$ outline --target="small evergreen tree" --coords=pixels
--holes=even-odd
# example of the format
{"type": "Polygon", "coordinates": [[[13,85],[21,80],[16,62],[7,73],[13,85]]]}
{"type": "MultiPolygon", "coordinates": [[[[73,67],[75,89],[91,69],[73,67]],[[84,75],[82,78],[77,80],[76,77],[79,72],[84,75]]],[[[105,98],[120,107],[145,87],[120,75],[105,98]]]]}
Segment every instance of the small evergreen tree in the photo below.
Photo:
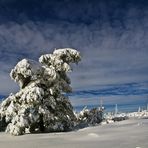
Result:
{"type": "Polygon", "coordinates": [[[0,116],[4,121],[6,126],[6,131],[14,135],[21,135],[25,133],[27,129],[31,132],[39,131],[43,132],[62,131],[67,131],[72,129],[74,125],[74,122],[76,118],[73,112],[72,106],[68,98],[63,94],[73,91],[69,84],[71,83],[69,78],[66,73],[72,71],[70,64],[79,62],[81,58],[79,52],[74,49],[68,48],[64,49],[59,49],[54,51],[53,54],[49,54],[43,55],[39,58],[39,62],[27,59],[24,59],[19,62],[18,63],[11,72],[10,75],[13,80],[18,83],[20,87],[20,91],[15,94],[10,94],[10,96],[3,101],[0,106],[0,116]]]}

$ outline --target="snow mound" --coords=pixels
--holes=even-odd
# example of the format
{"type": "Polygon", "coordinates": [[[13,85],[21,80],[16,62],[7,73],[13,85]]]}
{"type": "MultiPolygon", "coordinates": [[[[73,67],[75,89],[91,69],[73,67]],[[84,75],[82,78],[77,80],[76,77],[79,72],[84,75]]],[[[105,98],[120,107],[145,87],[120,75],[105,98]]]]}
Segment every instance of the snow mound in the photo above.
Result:
{"type": "Polygon", "coordinates": [[[99,137],[99,135],[95,133],[90,133],[87,135],[93,138],[95,138],[99,137]]]}

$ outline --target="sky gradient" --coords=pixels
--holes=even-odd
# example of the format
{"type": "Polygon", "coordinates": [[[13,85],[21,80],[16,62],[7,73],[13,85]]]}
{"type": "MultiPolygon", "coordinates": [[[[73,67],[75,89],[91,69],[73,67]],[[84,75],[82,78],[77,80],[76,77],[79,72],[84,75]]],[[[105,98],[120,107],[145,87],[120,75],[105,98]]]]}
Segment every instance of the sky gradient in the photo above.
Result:
{"type": "Polygon", "coordinates": [[[72,82],[73,92],[70,96],[73,106],[82,105],[97,104],[99,98],[103,98],[105,104],[128,103],[143,102],[148,103],[148,0],[75,0],[7,0],[0,0],[0,96],[7,96],[11,92],[16,92],[18,88],[17,84],[10,79],[9,74],[11,69],[15,66],[17,62],[23,58],[31,58],[37,61],[41,54],[50,53],[56,48],[62,48],[69,47],[74,48],[80,51],[82,56],[82,62],[77,66],[73,66],[74,71],[70,75],[72,82]]]}

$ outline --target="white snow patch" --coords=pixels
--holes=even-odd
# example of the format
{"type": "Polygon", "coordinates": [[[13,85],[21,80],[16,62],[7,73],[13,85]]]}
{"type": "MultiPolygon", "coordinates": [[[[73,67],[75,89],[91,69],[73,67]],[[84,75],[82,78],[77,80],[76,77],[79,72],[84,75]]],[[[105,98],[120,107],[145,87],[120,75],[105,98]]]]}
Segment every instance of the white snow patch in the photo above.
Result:
{"type": "Polygon", "coordinates": [[[99,135],[95,133],[89,133],[88,136],[95,138],[99,137],[99,135]]]}

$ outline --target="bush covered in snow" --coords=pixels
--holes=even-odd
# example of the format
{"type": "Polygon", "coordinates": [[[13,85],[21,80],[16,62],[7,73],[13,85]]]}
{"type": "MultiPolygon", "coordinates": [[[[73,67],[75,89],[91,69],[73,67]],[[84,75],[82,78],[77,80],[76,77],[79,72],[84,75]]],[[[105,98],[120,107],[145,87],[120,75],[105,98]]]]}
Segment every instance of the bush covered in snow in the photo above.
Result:
{"type": "Polygon", "coordinates": [[[60,131],[67,131],[72,129],[74,125],[76,118],[73,112],[73,108],[68,98],[63,94],[73,91],[69,84],[71,83],[69,78],[66,73],[72,71],[70,63],[78,63],[80,60],[80,55],[78,51],[70,48],[66,48],[64,49],[59,49],[54,51],[53,54],[47,54],[43,55],[39,58],[39,62],[34,61],[29,59],[24,59],[19,62],[18,63],[11,72],[10,75],[13,80],[18,83],[20,87],[20,91],[15,94],[10,94],[8,98],[3,101],[0,106],[0,112],[1,124],[3,125],[3,129],[6,125],[6,131],[14,135],[23,135],[28,129],[30,132],[41,131],[45,132],[60,131]]]}
{"type": "Polygon", "coordinates": [[[89,126],[93,126],[100,123],[101,121],[102,123],[103,117],[103,109],[97,108],[93,108],[89,110],[88,108],[87,110],[87,105],[84,109],[83,107],[83,110],[76,114],[77,120],[77,126],[75,127],[79,128],[83,128],[89,126]]]}

